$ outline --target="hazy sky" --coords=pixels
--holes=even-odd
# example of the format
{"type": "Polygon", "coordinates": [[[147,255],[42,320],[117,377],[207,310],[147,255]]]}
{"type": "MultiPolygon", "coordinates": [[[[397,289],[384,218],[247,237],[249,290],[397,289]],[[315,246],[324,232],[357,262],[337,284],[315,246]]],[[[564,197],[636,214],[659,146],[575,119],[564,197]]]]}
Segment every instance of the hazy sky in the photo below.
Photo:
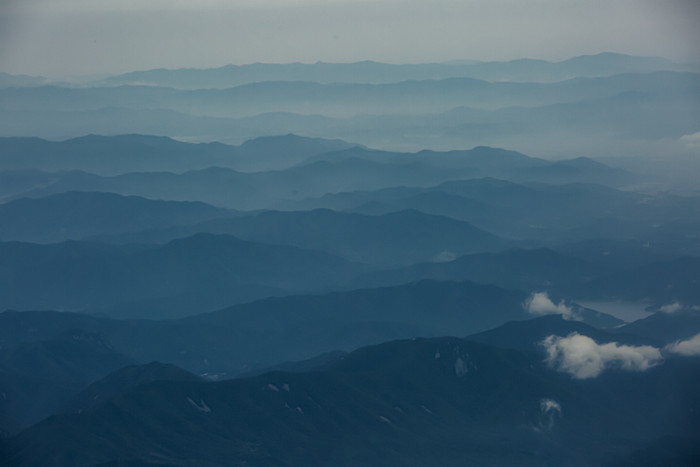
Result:
{"type": "Polygon", "coordinates": [[[700,61],[698,23],[700,11],[699,0],[226,0],[0,0],[0,71],[57,77],[88,73],[112,73],[159,67],[209,67],[256,62],[295,62],[376,60],[397,63],[439,61],[461,59],[498,60],[527,57],[560,60],[576,55],[611,51],[642,55],[656,55],[684,61],[700,61]]]}

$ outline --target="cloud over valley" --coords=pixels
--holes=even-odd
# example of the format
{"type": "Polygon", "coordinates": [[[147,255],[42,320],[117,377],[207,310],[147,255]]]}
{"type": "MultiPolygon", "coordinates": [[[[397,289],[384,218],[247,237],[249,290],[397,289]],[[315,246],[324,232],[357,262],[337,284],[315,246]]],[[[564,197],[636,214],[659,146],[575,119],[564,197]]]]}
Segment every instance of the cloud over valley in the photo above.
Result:
{"type": "Polygon", "coordinates": [[[621,345],[615,342],[603,344],[598,344],[590,337],[576,333],[572,333],[566,337],[562,337],[551,335],[541,342],[546,352],[545,362],[551,367],[558,371],[567,373],[577,379],[585,379],[598,377],[603,372],[610,369],[617,369],[627,371],[644,371],[661,363],[663,359],[660,349],[650,346],[637,346],[621,345]]]}

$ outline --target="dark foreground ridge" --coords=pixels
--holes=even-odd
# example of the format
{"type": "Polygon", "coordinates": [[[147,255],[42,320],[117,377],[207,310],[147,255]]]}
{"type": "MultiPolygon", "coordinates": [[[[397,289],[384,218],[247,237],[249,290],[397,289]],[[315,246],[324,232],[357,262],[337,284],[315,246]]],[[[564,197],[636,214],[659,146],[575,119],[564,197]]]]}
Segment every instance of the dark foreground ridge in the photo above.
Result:
{"type": "Polygon", "coordinates": [[[636,451],[654,449],[654,443],[681,446],[660,460],[672,459],[685,466],[695,458],[688,442],[700,440],[696,414],[700,407],[700,360],[688,358],[671,358],[661,365],[640,373],[612,371],[593,379],[577,380],[544,366],[537,354],[504,350],[456,338],[438,338],[397,341],[357,350],[320,370],[304,373],[274,372],[252,378],[211,383],[192,381],[159,381],[132,388],[80,413],[55,415],[8,441],[4,453],[9,466],[45,465],[48,458],[57,466],[94,466],[121,459],[177,465],[319,465],[328,466],[383,465],[597,465],[635,459],[636,451]]]}

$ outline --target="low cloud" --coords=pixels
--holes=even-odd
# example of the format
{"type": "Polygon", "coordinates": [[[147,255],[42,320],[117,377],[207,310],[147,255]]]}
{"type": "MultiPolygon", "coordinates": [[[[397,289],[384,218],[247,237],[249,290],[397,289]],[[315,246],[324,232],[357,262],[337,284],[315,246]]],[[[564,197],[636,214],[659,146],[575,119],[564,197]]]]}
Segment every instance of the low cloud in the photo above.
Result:
{"type": "Polygon", "coordinates": [[[535,430],[540,431],[543,429],[551,430],[554,426],[556,419],[561,416],[561,405],[556,401],[549,398],[544,398],[540,400],[540,409],[541,413],[539,423],[535,430]]]}
{"type": "Polygon", "coordinates": [[[454,261],[458,256],[457,254],[451,251],[443,251],[433,257],[432,260],[434,262],[447,262],[454,261]]]}
{"type": "Polygon", "coordinates": [[[538,315],[559,314],[568,319],[573,317],[573,312],[571,307],[566,305],[563,300],[556,304],[551,300],[546,292],[536,292],[531,295],[524,303],[523,305],[526,311],[531,314],[538,315]]]}
{"type": "Polygon", "coordinates": [[[659,310],[664,313],[674,313],[683,309],[683,307],[680,303],[676,301],[676,302],[661,306],[659,310]]]}
{"type": "Polygon", "coordinates": [[[680,138],[681,141],[687,145],[692,147],[696,147],[700,146],[700,132],[695,132],[697,133],[689,134],[685,135],[680,138]]]}
{"type": "Polygon", "coordinates": [[[561,413],[561,407],[559,403],[552,399],[546,398],[540,399],[540,406],[541,412],[546,413],[554,412],[561,413]]]}
{"type": "Polygon", "coordinates": [[[540,344],[545,348],[547,356],[545,362],[551,367],[559,371],[567,373],[577,379],[595,378],[607,369],[617,369],[627,371],[644,371],[662,362],[662,356],[660,350],[651,346],[636,346],[620,345],[616,343],[599,344],[589,337],[577,333],[573,333],[566,337],[550,335],[540,344]]]}
{"type": "Polygon", "coordinates": [[[669,352],[685,356],[700,356],[700,334],[698,334],[693,337],[687,340],[683,341],[679,341],[675,343],[669,345],[664,349],[669,352]]]}

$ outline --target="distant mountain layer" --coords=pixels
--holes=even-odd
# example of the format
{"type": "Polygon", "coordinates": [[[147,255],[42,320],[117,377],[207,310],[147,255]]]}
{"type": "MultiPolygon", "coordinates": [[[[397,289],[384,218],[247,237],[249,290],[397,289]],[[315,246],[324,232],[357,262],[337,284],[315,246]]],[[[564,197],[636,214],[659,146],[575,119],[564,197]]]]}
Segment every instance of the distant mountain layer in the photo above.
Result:
{"type": "MultiPolygon", "coordinates": [[[[633,262],[626,259],[606,261],[606,256],[617,256],[618,252],[613,247],[603,250],[600,257],[592,255],[577,257],[547,249],[523,250],[517,249],[496,253],[485,253],[466,255],[447,262],[418,264],[392,270],[370,272],[353,281],[354,286],[387,286],[423,279],[460,281],[467,280],[525,291],[547,291],[564,298],[580,300],[646,302],[639,308],[652,307],[657,310],[665,306],[674,306],[679,309],[686,309],[700,304],[700,257],[684,256],[668,259],[654,259],[654,253],[648,255],[641,247],[640,258],[633,262]]],[[[663,248],[655,253],[665,254],[663,248]]]]}
{"type": "MultiPolygon", "coordinates": [[[[675,303],[688,307],[700,302],[698,283],[700,264],[695,256],[678,257],[675,249],[644,245],[644,230],[637,242],[599,242],[595,244],[559,247],[561,253],[546,249],[501,251],[513,244],[461,221],[412,210],[373,216],[317,210],[308,212],[267,212],[176,227],[103,237],[109,244],[82,241],[40,245],[17,242],[0,243],[0,307],[22,309],[68,309],[92,312],[102,311],[115,316],[173,317],[194,314],[264,297],[361,287],[391,286],[424,279],[460,281],[468,280],[531,292],[550,291],[562,298],[581,300],[646,300],[657,308],[675,303]]],[[[546,214],[546,204],[532,204],[546,214]]],[[[548,213],[555,220],[563,213],[548,213]]],[[[629,215],[634,203],[621,215],[629,215]]],[[[575,210],[565,213],[577,219],[575,210]]]]}
{"type": "Polygon", "coordinates": [[[11,240],[41,243],[50,243],[99,235],[130,232],[181,225],[186,225],[236,214],[235,213],[196,202],[171,202],[149,200],[133,196],[124,197],[110,193],[66,192],[43,198],[23,198],[0,205],[0,240],[5,241],[11,240]]]}
{"type": "Polygon", "coordinates": [[[27,177],[26,189],[50,184],[67,171],[83,171],[101,175],[117,175],[132,172],[171,172],[176,173],[205,169],[213,166],[245,172],[255,171],[290,170],[295,167],[314,167],[324,163],[340,167],[353,161],[396,166],[417,165],[435,170],[442,169],[458,170],[457,174],[471,178],[494,177],[526,181],[554,181],[558,183],[592,181],[603,184],[625,184],[634,181],[632,174],[583,157],[553,162],[508,150],[481,146],[468,150],[434,151],[425,150],[413,153],[372,150],[342,141],[307,138],[291,135],[260,138],[247,141],[239,146],[230,146],[216,143],[206,144],[192,144],[161,137],[142,135],[100,136],[87,136],[61,142],[52,142],[34,138],[0,138],[0,168],[4,172],[3,176],[11,186],[4,189],[6,195],[22,188],[21,182],[27,177]],[[56,174],[42,176],[42,172],[60,172],[56,174]]]}
{"type": "MultiPolygon", "coordinates": [[[[630,346],[649,345],[663,346],[665,342],[673,341],[674,337],[666,339],[657,339],[627,331],[627,326],[620,327],[603,331],[579,321],[565,319],[560,315],[551,315],[535,318],[530,320],[509,322],[493,329],[467,336],[468,340],[506,349],[535,352],[539,354],[545,352],[542,343],[548,336],[552,335],[565,337],[575,333],[589,337],[599,344],[603,344],[613,342],[630,346]]],[[[700,329],[700,324],[688,328],[689,331],[700,329]]],[[[670,322],[678,322],[671,318],[670,322]]]]}
{"type": "Polygon", "coordinates": [[[49,81],[46,78],[38,76],[32,76],[20,74],[20,75],[6,73],[4,72],[0,72],[0,88],[5,87],[14,87],[37,86],[45,84],[49,81]]]}
{"type": "Polygon", "coordinates": [[[175,321],[116,320],[66,312],[6,312],[0,314],[0,346],[15,345],[20,342],[48,340],[69,329],[81,329],[87,332],[99,333],[118,350],[141,362],[159,361],[176,364],[196,373],[235,375],[293,360],[302,360],[333,350],[347,350],[392,339],[418,336],[465,335],[488,329],[512,320],[526,319],[532,316],[522,309],[526,294],[493,286],[468,283],[423,281],[394,287],[356,290],[319,295],[305,295],[265,299],[175,321]]]}
{"type": "Polygon", "coordinates": [[[563,103],[532,103],[513,107],[511,102],[493,110],[476,108],[465,103],[451,105],[439,110],[414,109],[410,114],[393,110],[388,114],[378,111],[368,114],[367,110],[350,117],[304,114],[302,108],[279,111],[260,109],[256,114],[236,118],[189,114],[185,108],[180,111],[148,108],[129,108],[123,103],[92,109],[75,110],[25,109],[0,110],[0,136],[37,136],[58,140],[90,134],[109,135],[135,133],[174,136],[188,141],[220,141],[234,144],[263,135],[277,135],[293,133],[326,138],[336,138],[390,150],[415,151],[426,148],[442,150],[483,145],[513,148],[559,160],[571,154],[616,157],[651,153],[639,145],[640,141],[674,139],[695,133],[700,123],[697,100],[692,87],[685,92],[616,91],[606,95],[568,100],[563,103]]]}
{"type": "Polygon", "coordinates": [[[697,309],[692,311],[684,310],[678,310],[670,313],[666,312],[658,312],[646,318],[628,324],[620,328],[620,331],[641,336],[648,339],[654,339],[664,342],[670,342],[689,339],[695,335],[700,327],[700,314],[697,309]]]}
{"type": "Polygon", "coordinates": [[[487,178],[453,181],[431,187],[399,187],[370,191],[358,191],[330,194],[318,198],[282,204],[284,208],[298,210],[302,209],[325,208],[377,215],[407,209],[415,209],[428,213],[447,216],[469,222],[478,227],[503,237],[526,238],[567,243],[595,238],[652,240],[660,245],[669,243],[659,231],[675,231],[674,239],[681,243],[698,243],[692,222],[685,225],[678,219],[694,219],[700,216],[699,198],[692,196],[676,196],[665,193],[651,195],[630,191],[622,191],[591,184],[578,184],[548,185],[536,183],[517,183],[487,178]],[[668,222],[669,228],[660,228],[668,222]]]}
{"type": "Polygon", "coordinates": [[[321,138],[345,140],[383,149],[413,151],[428,148],[442,150],[483,145],[514,148],[556,160],[582,154],[595,157],[654,156],[666,152],[690,157],[693,153],[692,135],[700,129],[698,66],[674,64],[659,58],[603,53],[557,62],[524,59],[507,62],[393,65],[378,63],[254,64],[203,70],[192,69],[139,71],[86,84],[42,84],[40,79],[0,74],[0,135],[63,139],[91,134],[153,134],[191,141],[221,141],[235,145],[255,137],[294,133],[321,138]]]}
{"type": "Polygon", "coordinates": [[[298,247],[324,251],[353,261],[377,266],[406,265],[422,261],[444,261],[469,252],[494,251],[508,247],[510,243],[467,223],[442,216],[429,215],[413,209],[375,216],[338,212],[326,209],[292,212],[271,211],[231,218],[223,218],[180,227],[156,229],[130,234],[97,237],[96,240],[117,243],[164,243],[173,239],[185,237],[201,232],[232,235],[245,240],[298,247]]]}
{"type": "Polygon", "coordinates": [[[161,171],[180,172],[217,166],[247,170],[268,170],[290,167],[318,154],[345,149],[356,146],[342,141],[307,138],[291,135],[253,139],[237,147],[218,143],[191,144],[164,137],[141,135],[100,136],[90,135],[59,142],[52,142],[34,138],[0,138],[0,169],[5,170],[30,169],[46,171],[67,171],[82,170],[98,174],[111,175],[129,172],[157,172],[161,171]]]}
{"type": "MultiPolygon", "coordinates": [[[[310,156],[301,149],[296,160],[304,160],[301,165],[278,171],[247,173],[217,168],[178,173],[131,173],[113,177],[103,177],[81,172],[50,173],[30,170],[0,172],[0,191],[7,201],[23,196],[40,197],[74,191],[111,192],[163,200],[200,201],[241,209],[276,208],[295,210],[326,208],[376,216],[410,210],[457,219],[503,238],[528,239],[538,246],[552,241],[569,243],[594,238],[631,240],[665,256],[697,255],[700,250],[694,220],[700,216],[699,198],[661,193],[651,195],[579,183],[555,184],[572,180],[622,183],[635,178],[626,172],[582,158],[552,163],[511,151],[480,147],[467,151],[400,153],[353,148],[310,156]],[[554,182],[550,184],[472,178],[484,176],[554,182]],[[442,183],[447,178],[466,178],[442,183]]],[[[327,229],[331,227],[331,214],[270,214],[244,220],[207,222],[232,213],[193,203],[170,204],[105,195],[71,194],[39,200],[17,200],[0,206],[0,238],[6,240],[56,241],[134,232],[133,236],[114,241],[164,241],[200,232],[231,233],[253,241],[260,240],[312,248],[325,243],[310,218],[325,219],[327,229]],[[263,228],[265,222],[282,230],[263,228]],[[80,203],[80,212],[75,212],[73,202],[80,203]],[[162,208],[170,214],[153,214],[162,208]]],[[[397,261],[390,244],[382,261],[386,265],[415,261],[448,260],[464,253],[491,250],[500,246],[468,234],[461,244],[472,243],[468,248],[451,241],[408,255],[404,261],[397,261]]],[[[327,242],[335,253],[365,262],[370,248],[354,252],[352,246],[327,242]]],[[[387,239],[397,226],[379,218],[376,227],[387,239]],[[379,226],[383,221],[388,228],[383,232],[379,226]]],[[[294,137],[253,141],[249,144],[283,145],[294,137]]],[[[412,215],[431,225],[436,226],[437,219],[412,215]]],[[[351,237],[350,232],[335,226],[336,234],[351,237]]],[[[424,227],[403,223],[416,233],[424,227]]],[[[113,138],[105,138],[97,147],[106,147],[113,138]]],[[[335,216],[349,222],[352,216],[335,216]]],[[[636,249],[637,258],[645,250],[636,249]]]]}
{"type": "MultiPolygon", "coordinates": [[[[482,147],[462,151],[403,153],[370,150],[358,147],[319,153],[305,147],[306,139],[291,136],[254,140],[239,147],[221,146],[239,153],[235,162],[221,161],[229,165],[293,165],[284,169],[253,172],[245,172],[228,168],[212,167],[179,173],[164,170],[143,172],[150,167],[157,166],[174,170],[179,164],[173,162],[172,155],[180,150],[187,152],[200,146],[165,140],[173,149],[150,147],[148,155],[143,153],[139,140],[157,144],[160,138],[141,136],[97,137],[94,148],[71,152],[74,142],[52,143],[40,140],[0,139],[0,145],[9,149],[0,158],[0,168],[4,162],[8,170],[0,172],[0,195],[7,200],[23,197],[39,197],[70,191],[102,191],[160,199],[182,201],[201,201],[218,206],[246,210],[287,206],[293,201],[345,192],[363,192],[393,187],[432,187],[447,181],[455,182],[437,189],[451,194],[465,196],[451,188],[457,181],[491,177],[519,182],[570,183],[593,183],[624,187],[639,179],[631,173],[584,158],[551,162],[502,149],[482,147]],[[111,153],[118,162],[100,170],[98,153],[106,156],[111,153]],[[129,170],[137,171],[111,176],[97,175],[82,171],[91,168],[99,172],[129,170]],[[45,172],[42,166],[46,162],[51,167],[62,170],[77,166],[80,170],[45,172]],[[133,156],[135,162],[119,161],[119,151],[133,156]],[[36,144],[46,147],[37,150],[36,144]]],[[[369,195],[366,201],[385,203],[384,192],[369,195]]],[[[468,208],[464,203],[451,204],[452,211],[468,208]]],[[[426,190],[407,189],[403,191],[412,195],[422,194],[426,190]]],[[[193,156],[192,161],[206,165],[207,157],[200,160],[193,156]]],[[[318,203],[316,207],[337,207],[318,203]]],[[[418,206],[405,205],[404,210],[418,206]]],[[[321,140],[312,144],[326,145],[321,140]]]]}
{"type": "Polygon", "coordinates": [[[144,461],[220,466],[233,464],[349,466],[358,465],[524,465],[598,465],[631,459],[637,452],[672,436],[682,449],[660,453],[661,464],[692,465],[698,449],[688,449],[700,440],[696,413],[700,410],[699,383],[700,361],[696,358],[672,358],[644,372],[629,372],[613,369],[593,379],[577,380],[549,368],[534,354],[503,350],[453,337],[392,342],[359,350],[319,371],[301,374],[275,372],[248,379],[212,383],[163,381],[137,386],[79,414],[64,414],[44,421],[5,443],[3,453],[10,464],[21,466],[44,465],[47,455],[55,465],[91,465],[126,458],[144,461]]]}
{"type": "MultiPolygon", "coordinates": [[[[469,283],[421,281],[394,287],[356,290],[340,293],[272,298],[174,321],[116,320],[66,312],[0,312],[0,347],[11,347],[19,343],[51,340],[74,328],[90,333],[99,333],[119,351],[140,362],[158,361],[176,364],[194,373],[224,376],[241,374],[289,361],[307,359],[332,350],[346,350],[398,338],[449,335],[465,336],[490,329],[512,320],[521,321],[534,317],[523,308],[528,293],[511,291],[494,286],[469,283]]],[[[661,346],[700,333],[697,312],[688,311],[661,315],[665,325],[654,325],[651,319],[618,329],[622,333],[639,336],[637,341],[622,337],[609,337],[602,340],[651,343],[661,346]]],[[[567,333],[588,329],[582,322],[572,320],[561,323],[556,329],[568,329],[567,333]]],[[[524,328],[517,331],[522,336],[509,343],[504,339],[490,342],[502,346],[516,345],[532,333],[524,328]]],[[[601,331],[586,331],[596,338],[607,335],[601,331]]],[[[543,319],[542,324],[552,323],[551,318],[543,319]]]]}
{"type": "Polygon", "coordinates": [[[465,253],[498,250],[510,246],[508,242],[461,221],[411,210],[375,216],[320,210],[305,212],[287,212],[239,213],[216,208],[202,203],[154,201],[132,196],[124,197],[109,193],[68,192],[43,198],[24,198],[0,205],[0,240],[45,243],[91,239],[119,244],[134,243],[162,243],[203,233],[232,235],[244,240],[324,251],[357,262],[381,266],[404,265],[422,261],[441,261],[465,253]]]}
{"type": "Polygon", "coordinates": [[[555,81],[584,76],[592,77],[623,73],[646,72],[658,70],[683,69],[681,66],[660,58],[640,57],[610,53],[582,56],[560,62],[526,59],[503,62],[481,62],[462,64],[442,63],[397,65],[367,61],[354,63],[328,63],[318,62],[314,64],[293,63],[289,64],[273,64],[259,63],[238,66],[230,65],[213,69],[158,69],[133,72],[104,79],[102,83],[110,85],[139,84],[170,86],[185,89],[210,88],[225,88],[248,83],[274,80],[295,81],[313,81],[326,83],[347,82],[383,83],[407,80],[443,79],[453,77],[469,77],[492,81],[555,81]]]}
{"type": "Polygon", "coordinates": [[[176,90],[172,88],[148,86],[129,86],[86,88],[51,86],[0,89],[0,107],[8,111],[80,111],[119,107],[135,109],[164,109],[194,115],[213,117],[247,117],[272,112],[288,112],[306,115],[323,115],[329,117],[347,117],[370,114],[379,115],[396,114],[413,115],[444,112],[457,107],[473,107],[492,110],[511,106],[545,106],[608,98],[625,93],[636,93],[669,100],[697,102],[697,93],[700,88],[700,75],[686,72],[661,71],[647,74],[625,74],[599,78],[578,78],[556,83],[534,83],[490,82],[469,78],[452,78],[440,80],[407,81],[385,84],[322,84],[313,82],[283,81],[258,82],[225,89],[176,90]]]}
{"type": "Polygon", "coordinates": [[[700,257],[684,256],[668,260],[664,260],[625,270],[602,275],[582,285],[580,295],[585,296],[609,299],[638,300],[650,299],[657,308],[666,305],[672,305],[676,303],[682,308],[686,306],[696,306],[700,301],[700,257]]]}
{"type": "Polygon", "coordinates": [[[353,282],[358,285],[366,285],[370,284],[388,286],[424,279],[460,281],[467,280],[498,285],[507,288],[531,291],[555,290],[575,284],[580,284],[600,274],[599,265],[590,260],[585,260],[561,254],[549,249],[542,248],[530,250],[514,249],[497,253],[481,253],[461,256],[451,261],[436,263],[422,263],[396,269],[367,273],[353,282]]]}
{"type": "Polygon", "coordinates": [[[323,252],[243,241],[230,236],[200,234],[158,246],[114,246],[85,242],[69,242],[45,245],[14,242],[0,243],[0,309],[66,309],[96,312],[101,311],[120,316],[172,317],[198,313],[267,296],[304,291],[318,291],[346,281],[366,269],[361,266],[323,252]]]}
{"type": "MultiPolygon", "coordinates": [[[[353,158],[336,162],[321,161],[284,170],[249,173],[218,167],[190,171],[180,174],[169,172],[135,172],[108,177],[77,171],[52,174],[46,177],[50,182],[36,186],[28,186],[28,191],[17,193],[12,197],[40,197],[68,191],[102,191],[160,199],[179,201],[200,201],[217,206],[245,210],[271,208],[285,200],[296,200],[323,195],[330,192],[361,190],[370,190],[400,185],[429,186],[460,175],[460,170],[433,168],[418,163],[390,164],[353,158]]],[[[18,178],[17,173],[9,173],[9,177],[18,178]]],[[[32,174],[30,179],[35,179],[37,175],[32,174]]]]}

